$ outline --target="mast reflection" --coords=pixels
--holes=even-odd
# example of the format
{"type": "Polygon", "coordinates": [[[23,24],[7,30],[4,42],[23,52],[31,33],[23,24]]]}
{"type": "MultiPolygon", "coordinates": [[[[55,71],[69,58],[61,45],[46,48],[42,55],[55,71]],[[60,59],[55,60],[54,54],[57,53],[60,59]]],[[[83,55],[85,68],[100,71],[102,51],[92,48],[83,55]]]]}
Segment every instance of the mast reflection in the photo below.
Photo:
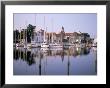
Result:
{"type": "MultiPolygon", "coordinates": [[[[84,55],[88,55],[90,52],[91,48],[88,47],[82,48],[71,47],[67,49],[61,49],[63,48],[59,49],[51,49],[47,48],[49,49],[36,48],[30,49],[18,48],[14,48],[14,60],[21,60],[26,62],[28,66],[33,66],[31,65],[36,64],[37,67],[38,65],[38,74],[40,75],[44,75],[48,72],[46,71],[47,69],[47,65],[48,57],[53,57],[55,59],[59,59],[54,57],[59,56],[60,56],[62,63],[65,61],[66,55],[67,57],[67,63],[66,61],[67,66],[66,64],[67,68],[66,66],[67,71],[67,75],[68,75],[72,74],[70,72],[70,67],[72,62],[70,61],[70,57],[74,57],[73,58],[78,56],[81,55],[79,56],[84,55]]],[[[96,61],[95,59],[95,63],[98,63],[96,61]]],[[[97,64],[95,65],[97,68],[97,64]]],[[[96,68],[95,71],[97,70],[96,68]]]]}

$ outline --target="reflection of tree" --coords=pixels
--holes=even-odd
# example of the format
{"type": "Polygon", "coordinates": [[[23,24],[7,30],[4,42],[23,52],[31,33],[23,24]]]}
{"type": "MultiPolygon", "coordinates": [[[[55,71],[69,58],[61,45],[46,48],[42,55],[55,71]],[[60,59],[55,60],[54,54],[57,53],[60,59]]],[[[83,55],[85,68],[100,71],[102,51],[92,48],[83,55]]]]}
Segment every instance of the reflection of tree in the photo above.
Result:
{"type": "Polygon", "coordinates": [[[35,61],[33,57],[33,53],[32,55],[31,52],[26,50],[22,51],[23,50],[18,50],[14,49],[14,59],[16,60],[20,59],[27,62],[28,65],[31,65],[35,63],[35,61]]]}
{"type": "MultiPolygon", "coordinates": [[[[33,49],[33,53],[31,49],[31,51],[26,50],[28,49],[22,49],[20,48],[16,49],[15,47],[14,51],[13,55],[14,53],[14,60],[18,60],[21,59],[23,61],[27,62],[27,63],[30,67],[31,65],[36,63],[35,60],[36,57],[39,61],[38,67],[39,71],[39,75],[43,74],[42,73],[42,59],[44,58],[45,54],[40,50],[34,51],[33,49]]],[[[49,50],[45,53],[47,53],[46,56],[52,56],[56,55],[61,56],[62,62],[64,61],[64,57],[65,55],[68,56],[67,65],[67,73],[69,76],[70,72],[69,74],[70,70],[69,72],[70,68],[69,70],[70,65],[70,61],[69,58],[70,60],[69,56],[75,56],[73,57],[80,55],[86,55],[90,53],[90,48],[85,47],[87,48],[80,48],[76,49],[75,47],[70,49],[66,50],[68,49],[64,50],[66,49],[60,50],[49,50]]],[[[95,60],[96,65],[95,66],[95,71],[97,71],[97,67],[96,64],[97,66],[97,61],[95,60]]]]}
{"type": "Polygon", "coordinates": [[[90,52],[90,48],[85,47],[83,48],[80,47],[76,49],[74,53],[76,56],[79,55],[88,55],[90,52]]]}
{"type": "Polygon", "coordinates": [[[18,52],[19,51],[14,49],[14,59],[17,60],[19,59],[18,52]]]}
{"type": "Polygon", "coordinates": [[[34,57],[33,55],[35,55],[30,53],[32,52],[29,51],[27,53],[27,61],[28,65],[33,65],[31,64],[35,63],[33,56],[34,57]]]}
{"type": "Polygon", "coordinates": [[[86,55],[90,53],[90,49],[88,48],[84,48],[84,53],[82,54],[86,55]]]}
{"type": "Polygon", "coordinates": [[[24,53],[22,51],[21,54],[20,58],[24,61],[25,60],[24,53]]]}

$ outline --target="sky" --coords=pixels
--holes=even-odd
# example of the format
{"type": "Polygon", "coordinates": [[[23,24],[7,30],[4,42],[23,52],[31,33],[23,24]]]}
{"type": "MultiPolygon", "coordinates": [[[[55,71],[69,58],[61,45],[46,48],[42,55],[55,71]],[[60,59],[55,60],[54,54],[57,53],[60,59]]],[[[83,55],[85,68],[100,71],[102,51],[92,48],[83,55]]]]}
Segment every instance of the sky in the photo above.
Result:
{"type": "Polygon", "coordinates": [[[81,31],[79,32],[89,33],[91,37],[92,38],[96,38],[97,36],[97,14],[95,13],[15,13],[14,16],[14,30],[16,29],[20,30],[24,28],[27,28],[25,27],[29,24],[33,24],[32,25],[36,26],[36,30],[42,29],[41,28],[46,30],[47,28],[47,32],[57,32],[57,33],[61,31],[62,26],[64,27],[64,31],[67,32],[77,32],[81,31]]]}

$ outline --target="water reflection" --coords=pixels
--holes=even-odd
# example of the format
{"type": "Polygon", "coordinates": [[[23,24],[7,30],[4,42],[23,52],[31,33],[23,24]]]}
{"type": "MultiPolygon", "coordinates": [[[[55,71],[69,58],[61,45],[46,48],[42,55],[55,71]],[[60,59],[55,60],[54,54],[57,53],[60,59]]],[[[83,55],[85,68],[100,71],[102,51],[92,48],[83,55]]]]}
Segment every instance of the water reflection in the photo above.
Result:
{"type": "Polygon", "coordinates": [[[94,50],[88,47],[84,48],[82,48],[70,47],[66,49],[58,48],[57,49],[55,48],[50,49],[46,48],[34,48],[30,49],[18,48],[14,48],[14,66],[13,64],[14,71],[14,75],[96,75],[97,71],[97,61],[96,57],[97,55],[96,50],[94,50]]]}

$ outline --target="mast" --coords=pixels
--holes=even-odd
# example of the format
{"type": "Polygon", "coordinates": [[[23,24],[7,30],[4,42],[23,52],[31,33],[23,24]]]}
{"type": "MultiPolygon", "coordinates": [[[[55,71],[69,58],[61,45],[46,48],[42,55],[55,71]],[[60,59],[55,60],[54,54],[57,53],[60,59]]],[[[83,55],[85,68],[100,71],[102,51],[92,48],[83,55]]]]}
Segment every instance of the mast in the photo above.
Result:
{"type": "Polygon", "coordinates": [[[21,42],[21,26],[19,31],[20,33],[20,44],[21,42]]]}
{"type": "MultiPolygon", "coordinates": [[[[35,14],[35,25],[37,29],[36,21],[36,12],[35,14]]],[[[34,29],[34,36],[33,40],[35,41],[35,31],[36,29],[34,29]]]]}
{"type": "Polygon", "coordinates": [[[16,43],[16,30],[15,32],[15,45],[16,43]]]}
{"type": "Polygon", "coordinates": [[[26,28],[24,30],[24,40],[25,38],[24,48],[28,48],[26,47],[27,45],[27,28],[26,30],[27,26],[27,21],[25,22],[26,28]]]}
{"type": "Polygon", "coordinates": [[[35,26],[36,24],[36,12],[35,14],[35,26]]]}
{"type": "MultiPolygon", "coordinates": [[[[21,26],[20,28],[20,45],[21,43],[21,26]]],[[[21,48],[20,50],[20,59],[21,57],[21,48]]]]}
{"type": "Polygon", "coordinates": [[[50,42],[50,32],[48,38],[49,40],[49,44],[50,42]]]}
{"type": "Polygon", "coordinates": [[[45,15],[44,17],[44,43],[45,41],[45,15]]]}
{"type": "Polygon", "coordinates": [[[24,42],[25,44],[25,28],[23,31],[23,36],[24,42]]]}
{"type": "MultiPolygon", "coordinates": [[[[19,42],[19,34],[18,32],[17,38],[18,44],[19,42]]],[[[19,28],[18,31],[19,33],[19,28]]]]}
{"type": "MultiPolygon", "coordinates": [[[[54,30],[53,27],[53,18],[52,21],[52,30],[54,30]]],[[[53,42],[53,31],[52,33],[52,44],[53,42]]]]}
{"type": "Polygon", "coordinates": [[[46,35],[45,33],[46,43],[47,41],[47,26],[46,28],[46,35]]]}
{"type": "MultiPolygon", "coordinates": [[[[26,30],[26,45],[27,43],[27,28],[26,30]]],[[[27,27],[27,20],[26,22],[26,29],[27,27]]]]}

